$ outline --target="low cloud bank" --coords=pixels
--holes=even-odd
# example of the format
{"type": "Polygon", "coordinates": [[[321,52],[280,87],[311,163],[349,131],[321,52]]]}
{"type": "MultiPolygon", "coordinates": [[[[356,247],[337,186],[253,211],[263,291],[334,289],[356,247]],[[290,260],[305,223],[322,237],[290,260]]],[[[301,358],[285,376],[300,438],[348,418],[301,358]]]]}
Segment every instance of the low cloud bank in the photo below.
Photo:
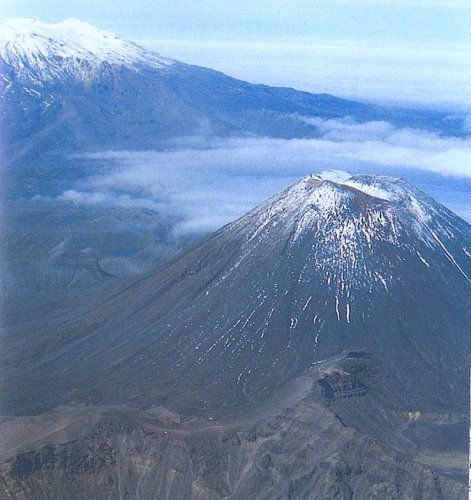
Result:
{"type": "Polygon", "coordinates": [[[194,233],[211,231],[238,217],[272,194],[285,187],[303,175],[328,169],[338,169],[356,172],[402,175],[470,220],[471,202],[467,200],[471,183],[471,138],[442,137],[438,134],[415,129],[396,128],[388,122],[378,121],[358,123],[349,118],[326,120],[298,116],[294,118],[314,127],[321,137],[313,139],[236,138],[211,140],[201,138],[182,140],[179,145],[172,144],[171,150],[140,152],[126,151],[95,153],[82,157],[83,161],[96,162],[99,171],[58,196],[60,200],[81,204],[131,206],[171,212],[182,220],[175,230],[181,233],[194,233]],[[452,195],[458,187],[463,196],[452,195]]]}

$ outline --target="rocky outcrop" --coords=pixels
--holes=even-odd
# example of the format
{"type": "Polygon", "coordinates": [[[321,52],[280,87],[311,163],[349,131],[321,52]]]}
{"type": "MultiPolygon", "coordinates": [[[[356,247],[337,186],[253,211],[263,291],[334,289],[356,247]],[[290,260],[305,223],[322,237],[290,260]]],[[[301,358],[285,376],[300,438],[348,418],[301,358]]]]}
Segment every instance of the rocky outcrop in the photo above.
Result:
{"type": "MultiPolygon", "coordinates": [[[[311,396],[300,401],[293,407],[256,422],[249,418],[241,422],[196,421],[180,423],[165,423],[151,414],[124,407],[58,409],[50,415],[25,419],[22,423],[34,429],[48,427],[48,432],[41,442],[22,443],[25,451],[2,449],[3,462],[0,471],[0,497],[6,499],[48,499],[52,500],[93,498],[106,499],[248,499],[391,499],[461,499],[465,493],[465,484],[452,480],[425,468],[406,455],[387,449],[376,440],[362,435],[344,424],[311,396]]],[[[15,419],[2,426],[7,435],[16,424],[15,419]]]]}

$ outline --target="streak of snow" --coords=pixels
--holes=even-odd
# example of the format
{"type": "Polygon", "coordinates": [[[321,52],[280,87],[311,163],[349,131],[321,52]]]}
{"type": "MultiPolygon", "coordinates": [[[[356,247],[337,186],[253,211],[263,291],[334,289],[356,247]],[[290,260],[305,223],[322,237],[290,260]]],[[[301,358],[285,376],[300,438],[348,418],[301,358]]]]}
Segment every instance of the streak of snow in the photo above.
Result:
{"type": "Polygon", "coordinates": [[[305,303],[302,309],[303,313],[306,310],[310,302],[311,302],[312,296],[310,296],[305,303]]]}
{"type": "Polygon", "coordinates": [[[470,279],[458,264],[452,255],[447,249],[437,235],[432,229],[430,232],[439,246],[443,251],[446,256],[449,260],[455,267],[467,280],[467,281],[471,283],[470,279]]]}
{"type": "Polygon", "coordinates": [[[420,253],[420,252],[416,251],[417,255],[421,261],[422,261],[425,266],[429,268],[430,266],[428,262],[426,260],[420,253]]]}

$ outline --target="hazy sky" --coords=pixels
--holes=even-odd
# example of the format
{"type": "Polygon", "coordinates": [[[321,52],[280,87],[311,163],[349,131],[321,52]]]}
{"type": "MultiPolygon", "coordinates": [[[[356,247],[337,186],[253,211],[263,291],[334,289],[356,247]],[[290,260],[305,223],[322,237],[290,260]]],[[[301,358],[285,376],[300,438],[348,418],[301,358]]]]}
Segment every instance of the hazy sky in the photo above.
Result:
{"type": "Polygon", "coordinates": [[[334,41],[347,40],[399,43],[420,42],[440,45],[444,43],[466,44],[470,42],[471,5],[468,0],[267,0],[237,0],[233,1],[209,0],[162,0],[158,1],[142,0],[122,0],[118,2],[109,0],[87,0],[68,2],[60,0],[3,0],[1,9],[5,16],[31,16],[40,18],[45,21],[55,21],[70,17],[77,17],[129,36],[184,37],[210,37],[237,38],[243,36],[260,38],[307,37],[334,41]]]}
{"type": "Polygon", "coordinates": [[[464,104],[471,106],[469,91],[471,84],[471,1],[464,0],[257,0],[222,1],[218,0],[125,0],[120,2],[89,0],[66,2],[55,0],[2,0],[0,14],[6,17],[29,16],[53,23],[70,17],[79,18],[187,62],[209,66],[250,81],[291,86],[317,92],[328,92],[343,96],[383,101],[401,101],[449,104],[456,108],[464,104]]]}

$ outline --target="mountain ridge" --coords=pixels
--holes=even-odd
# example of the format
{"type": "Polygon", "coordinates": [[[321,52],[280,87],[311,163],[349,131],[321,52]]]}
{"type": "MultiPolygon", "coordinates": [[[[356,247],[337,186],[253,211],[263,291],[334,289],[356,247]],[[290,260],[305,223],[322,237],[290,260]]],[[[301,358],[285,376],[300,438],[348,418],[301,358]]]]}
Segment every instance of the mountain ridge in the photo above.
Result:
{"type": "MultiPolygon", "coordinates": [[[[36,169],[44,160],[54,165],[57,154],[124,148],[134,150],[167,148],[166,140],[191,136],[223,137],[248,135],[291,138],[298,137],[316,137],[320,134],[315,126],[295,116],[329,118],[350,116],[357,121],[384,120],[400,126],[416,126],[431,130],[449,130],[451,134],[462,134],[445,113],[408,110],[350,101],[326,94],[314,94],[293,89],[244,82],[210,69],[190,65],[162,56],[81,22],[64,22],[72,26],[68,35],[46,35],[34,38],[27,28],[35,23],[28,21],[18,35],[29,42],[23,45],[19,41],[12,50],[0,49],[1,63],[0,96],[3,102],[1,121],[12,125],[5,129],[6,164],[23,166],[23,174],[33,163],[36,169]],[[93,36],[86,36],[91,29],[93,36]]],[[[3,39],[14,38],[10,29],[3,39]]],[[[37,21],[38,27],[45,24],[37,21]]]]}

